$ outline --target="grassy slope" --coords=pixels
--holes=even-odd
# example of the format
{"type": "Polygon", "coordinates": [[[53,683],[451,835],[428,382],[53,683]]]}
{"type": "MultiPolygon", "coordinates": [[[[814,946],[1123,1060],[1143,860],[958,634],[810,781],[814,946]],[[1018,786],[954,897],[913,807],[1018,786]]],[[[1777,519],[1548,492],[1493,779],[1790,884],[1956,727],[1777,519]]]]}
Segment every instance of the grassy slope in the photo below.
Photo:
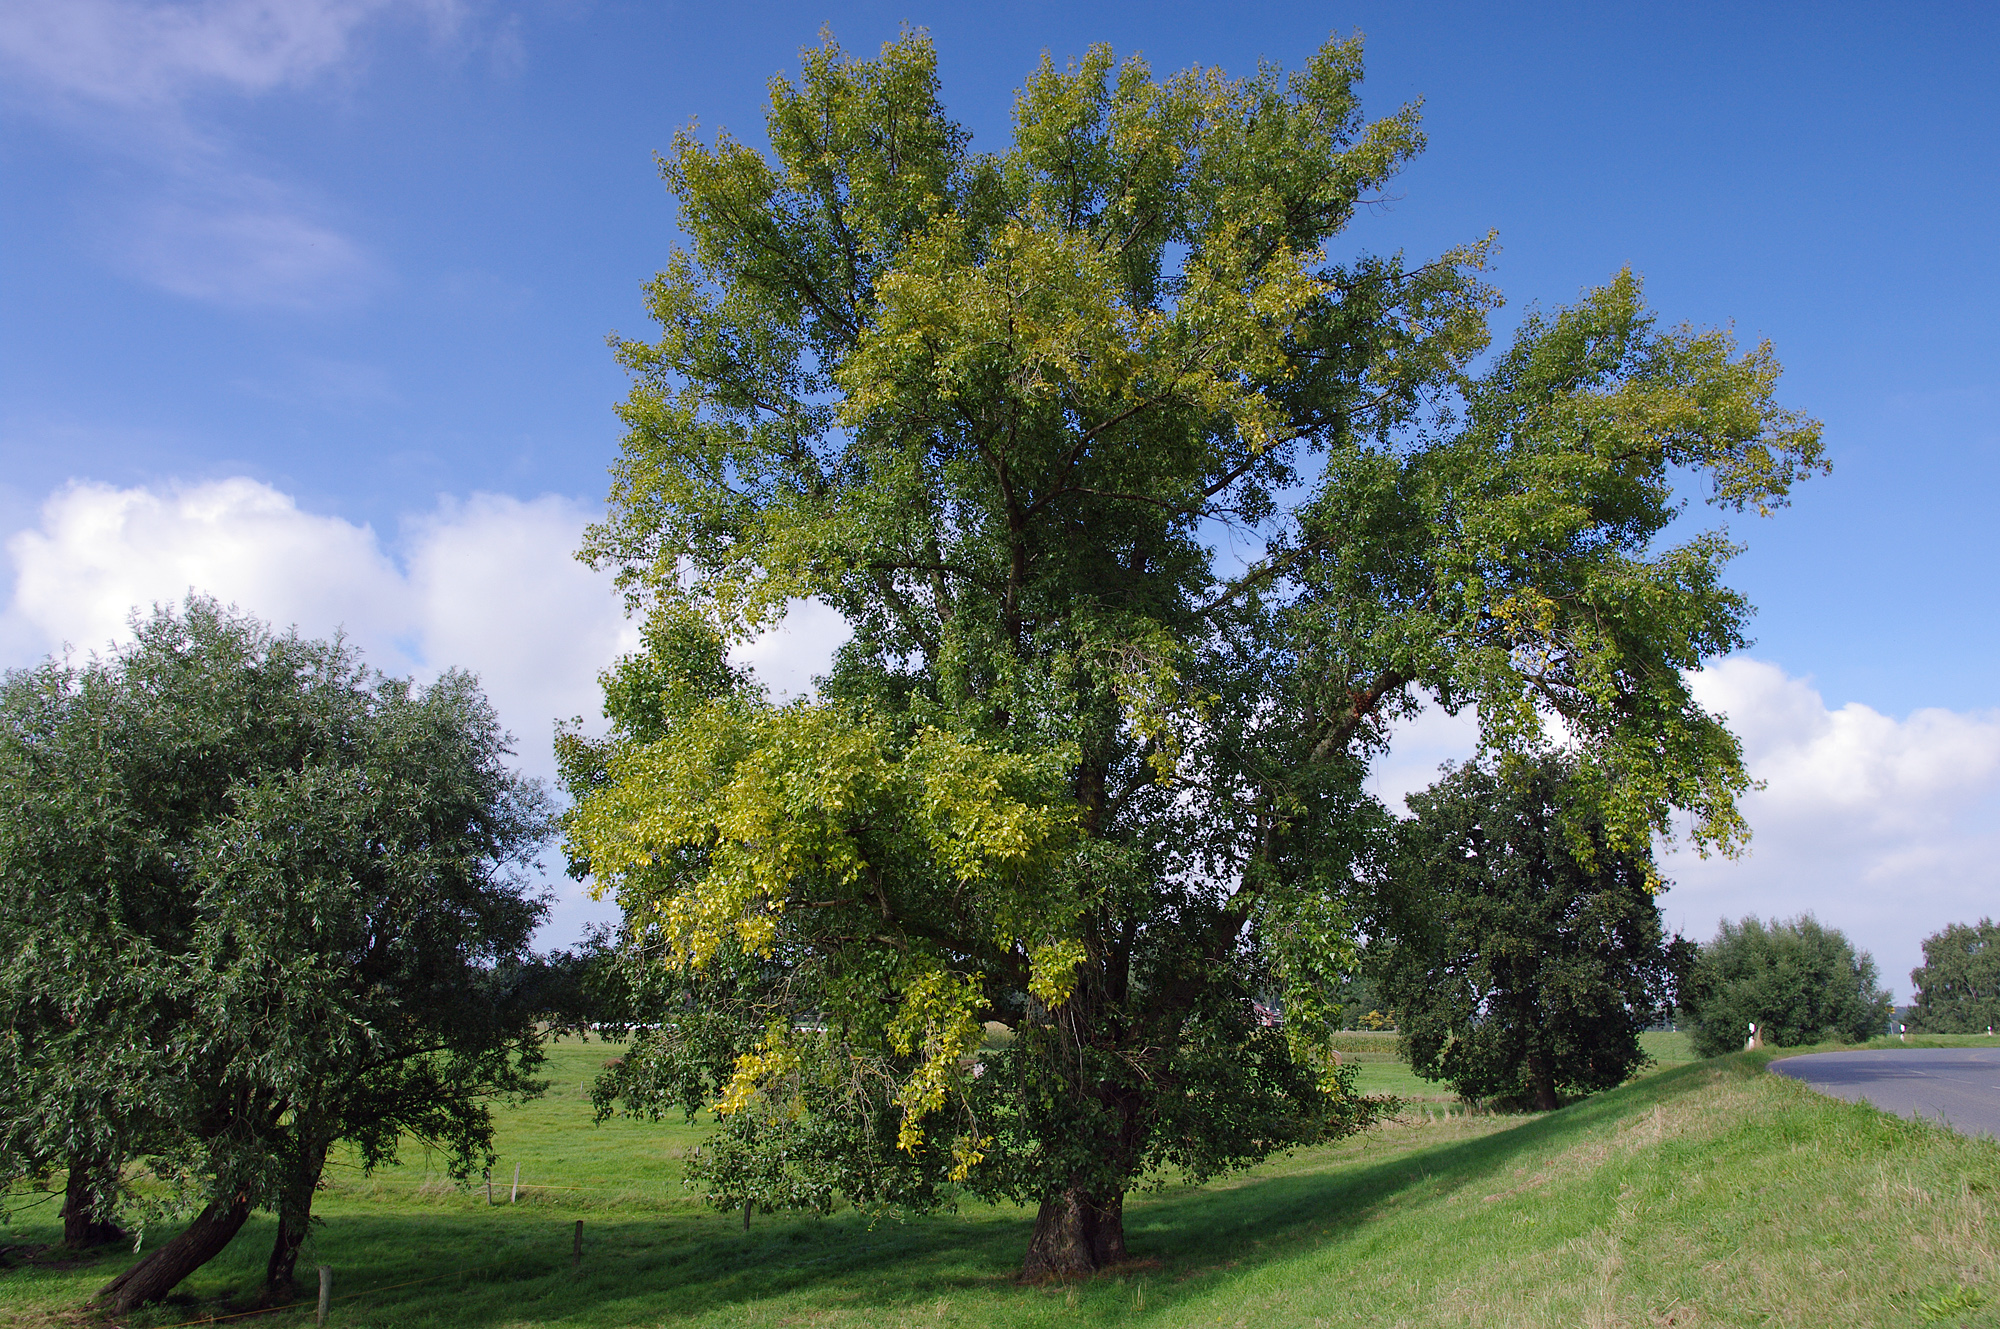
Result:
{"type": "MultiPolygon", "coordinates": [[[[337,1267],[334,1326],[911,1325],[1651,1325],[2000,1323],[1999,1148],[1819,1097],[1794,1082],[1760,1073],[1762,1054],[1673,1067],[1553,1115],[1523,1118],[1418,1115],[1336,1147],[1302,1153],[1216,1185],[1133,1197],[1127,1227],[1139,1265],[1075,1288],[1022,1289],[1011,1284],[1029,1215],[983,1205],[930,1222],[759,1217],[746,1237],[737,1218],[704,1211],[679,1189],[676,1157],[700,1132],[625,1122],[590,1130],[581,1090],[605,1049],[569,1044],[558,1050],[550,1096],[507,1117],[497,1205],[424,1180],[422,1159],[368,1181],[344,1174],[321,1205],[328,1221],[305,1260],[337,1267]],[[524,1178],[593,1189],[531,1191],[518,1207],[503,1203],[514,1157],[525,1160],[524,1178]],[[571,1223],[586,1219],[583,1271],[568,1269],[571,1223]]],[[[122,1254],[83,1269],[18,1268],[0,1276],[0,1321],[45,1325],[130,1257],[122,1254]]],[[[136,1317],[134,1325],[165,1325],[215,1310],[218,1295],[254,1286],[271,1232],[262,1219],[187,1289],[197,1300],[136,1317]]],[[[20,1225],[14,1240],[48,1240],[46,1219],[20,1225]]],[[[248,1323],[309,1324],[309,1310],[248,1323]]]]}

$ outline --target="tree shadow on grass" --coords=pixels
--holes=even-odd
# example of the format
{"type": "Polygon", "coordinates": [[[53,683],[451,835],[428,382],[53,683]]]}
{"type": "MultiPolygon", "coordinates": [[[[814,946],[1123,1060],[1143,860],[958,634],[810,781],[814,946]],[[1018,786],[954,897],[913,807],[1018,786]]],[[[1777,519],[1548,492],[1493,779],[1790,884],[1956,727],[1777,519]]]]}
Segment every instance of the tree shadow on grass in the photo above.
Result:
{"type": "MultiPolygon", "coordinates": [[[[807,1296],[818,1308],[868,1312],[971,1291],[999,1294],[1009,1290],[1032,1224],[1027,1210],[974,1205],[950,1217],[902,1222],[847,1213],[829,1219],[762,1217],[746,1235],[729,1216],[689,1213],[620,1217],[592,1211],[586,1217],[582,1267],[570,1268],[575,1215],[550,1208],[424,1214],[346,1207],[331,1216],[300,1265],[332,1264],[339,1325],[460,1326],[550,1323],[621,1325],[688,1318],[768,1299],[807,1296]]],[[[1759,1067],[1733,1060],[1673,1068],[1553,1113],[1525,1118],[1486,1135],[1426,1146],[1419,1139],[1387,1159],[1300,1159],[1294,1171],[1136,1195],[1127,1204],[1127,1228],[1137,1271],[1163,1281],[1238,1274],[1356,1234],[1397,1198],[1421,1186],[1429,1197],[1491,1186],[1525,1155],[1549,1149],[1714,1082],[1718,1074],[1754,1074],[1759,1067]]],[[[193,1297],[128,1322],[136,1329],[179,1322],[253,1296],[271,1231],[264,1222],[248,1227],[228,1253],[194,1281],[193,1297]]],[[[311,1314],[309,1308],[273,1318],[281,1322],[311,1314]]],[[[109,1261],[94,1276],[108,1279],[117,1266],[109,1261]]]]}
{"type": "Polygon", "coordinates": [[[1718,1075],[1753,1075],[1760,1068],[1731,1062],[1684,1064],[1575,1103],[1556,1112],[1522,1116],[1513,1124],[1473,1138],[1425,1145],[1418,1140],[1392,1157],[1370,1162],[1365,1156],[1298,1173],[1221,1182],[1183,1192],[1135,1212],[1128,1203],[1128,1235],[1136,1254],[1155,1256],[1168,1273],[1181,1275],[1253,1267],[1354,1235],[1379,1216],[1382,1210],[1422,1186],[1428,1200],[1474,1189],[1484,1194],[1512,1179],[1520,1157],[1557,1149],[1606,1124],[1636,1117],[1685,1094],[1713,1084],[1718,1075]]]}

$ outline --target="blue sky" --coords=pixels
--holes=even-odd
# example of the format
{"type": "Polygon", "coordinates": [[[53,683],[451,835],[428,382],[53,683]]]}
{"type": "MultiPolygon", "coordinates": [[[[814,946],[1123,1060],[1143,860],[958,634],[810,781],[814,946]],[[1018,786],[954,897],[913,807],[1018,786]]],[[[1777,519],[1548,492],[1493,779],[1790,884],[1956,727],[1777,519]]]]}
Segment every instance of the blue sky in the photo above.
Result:
{"type": "MultiPolygon", "coordinates": [[[[870,52],[907,20],[936,39],[947,103],[983,147],[1005,144],[1012,91],[1045,48],[1061,60],[1100,40],[1155,66],[1296,64],[1333,30],[1366,33],[1372,112],[1422,96],[1430,150],[1349,234],[1356,247],[1424,254],[1499,230],[1505,327],[1528,302],[1559,303],[1629,263],[1666,321],[1733,322],[1743,338],[1771,337],[1787,370],[1781,398],[1824,419],[1835,470],[1774,521],[1738,520],[1736,580],[1759,606],[1754,650],[1712,681],[1770,772],[1792,772],[1751,808],[1772,827],[1744,865],[1685,864],[1668,917],[1705,936],[1719,915],[1815,908],[1875,950],[1899,992],[1922,932],[1991,908],[1991,814],[2000,784],[2000,606],[1986,514],[2000,480],[2000,294],[1991,257],[2000,244],[2000,10],[1991,6],[1299,4],[734,5],[443,0],[0,0],[0,530],[10,562],[0,664],[22,664],[66,640],[99,645],[131,601],[196,584],[317,632],[343,622],[392,668],[472,663],[492,681],[531,767],[545,768],[549,718],[590,708],[590,676],[623,638],[601,583],[561,559],[603,491],[622,383],[602,339],[645,330],[638,289],[675,243],[674,214],[650,159],[690,119],[760,141],[764,86],[825,23],[851,50],[870,52]]],[[[1401,789],[1463,736],[1439,719],[1398,752],[1401,789]]],[[[829,625],[809,623],[762,658],[801,677],[829,625]]]]}

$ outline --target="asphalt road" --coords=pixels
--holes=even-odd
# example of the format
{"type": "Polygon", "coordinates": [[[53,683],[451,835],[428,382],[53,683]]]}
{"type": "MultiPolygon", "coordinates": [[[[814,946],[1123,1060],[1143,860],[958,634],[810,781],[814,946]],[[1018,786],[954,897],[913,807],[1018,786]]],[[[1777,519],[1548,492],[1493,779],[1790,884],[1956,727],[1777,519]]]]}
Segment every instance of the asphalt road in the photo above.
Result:
{"type": "Polygon", "coordinates": [[[1768,1069],[1803,1081],[1821,1092],[1855,1102],[1863,1102],[1907,1118],[1943,1121],[1963,1134],[2000,1137],[2000,1046],[1938,1049],[1895,1049],[1810,1054],[1773,1061],[1768,1069]]]}

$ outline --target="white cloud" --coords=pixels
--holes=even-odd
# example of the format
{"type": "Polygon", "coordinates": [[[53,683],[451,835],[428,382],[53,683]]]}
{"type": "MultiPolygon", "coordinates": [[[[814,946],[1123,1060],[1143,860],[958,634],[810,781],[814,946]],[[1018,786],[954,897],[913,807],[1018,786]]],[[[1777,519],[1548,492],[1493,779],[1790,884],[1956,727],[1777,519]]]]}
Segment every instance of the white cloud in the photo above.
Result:
{"type": "Polygon", "coordinates": [[[1742,804],[1755,834],[1748,856],[1734,862],[1678,852],[1663,864],[1676,886],[1663,902],[1669,920],[1705,940],[1723,917],[1788,916],[1808,909],[1874,955],[1884,984],[1907,999],[1909,970],[1921,962],[1921,939],[1946,925],[1993,913],[2000,894],[2000,838],[1993,815],[2000,810],[2000,711],[1961,713],[1929,707],[1898,720],[1855,701],[1831,710],[1808,680],[1791,677],[1774,664],[1736,657],[1699,674],[1693,687],[1705,705],[1726,715],[1744,742],[1749,772],[1766,784],[1742,804]]]}
{"type": "MultiPolygon", "coordinates": [[[[203,592],[276,624],[319,637],[343,630],[377,669],[429,678],[452,666],[474,671],[516,741],[521,768],[546,780],[555,774],[551,739],[555,720],[600,717],[597,674],[638,641],[607,576],[592,572],[572,557],[595,507],[551,494],[532,500],[489,494],[441,499],[431,512],[406,517],[394,542],[385,542],[372,527],[301,510],[292,497],[251,478],[150,489],[75,483],[46,498],[34,523],[5,540],[15,573],[12,598],[0,614],[0,665],[23,665],[67,644],[86,654],[126,637],[131,611],[203,592]]],[[[804,693],[846,635],[845,622],[824,606],[801,601],[780,628],[734,652],[779,698],[804,693]]],[[[613,905],[588,901],[574,883],[558,880],[562,898],[544,938],[571,941],[586,921],[616,917],[613,905]]]]}
{"type": "Polygon", "coordinates": [[[478,671],[488,693],[504,716],[516,716],[525,755],[529,742],[545,748],[554,720],[600,715],[599,672],[637,645],[637,632],[625,619],[608,577],[592,572],[573,557],[585,522],[596,514],[580,504],[550,495],[527,502],[504,496],[478,494],[466,501],[443,499],[434,512],[411,520],[406,527],[412,631],[427,665],[459,662],[478,671]]]}
{"type": "Polygon", "coordinates": [[[813,693],[813,680],[829,671],[834,655],[851,636],[850,626],[838,612],[815,600],[792,601],[781,624],[751,642],[731,649],[730,656],[733,665],[750,670],[769,690],[772,699],[779,702],[813,693]]]}
{"type": "MultiPolygon", "coordinates": [[[[1754,913],[1769,919],[1810,911],[1875,957],[1883,984],[1908,999],[1908,971],[1921,962],[1921,940],[1946,925],[2000,912],[2000,711],[1964,713],[1930,707],[1898,720],[1855,701],[1831,710],[1809,680],[1790,676],[1776,664],[1736,656],[1695,675],[1691,686],[1701,703],[1724,716],[1743,742],[1748,770],[1763,786],[1741,804],[1754,833],[1748,854],[1740,859],[1701,858],[1683,847],[1663,858],[1663,871],[1675,884],[1661,900],[1667,925],[1702,941],[1713,935],[1719,920],[1754,913]]],[[[1431,707],[1401,727],[1370,781],[1370,789],[1400,813],[1405,794],[1433,782],[1440,762],[1468,758],[1477,743],[1476,723],[1470,711],[1454,719],[1431,707]]]]}
{"type": "MultiPolygon", "coordinates": [[[[308,632],[326,632],[344,624],[372,654],[394,640],[410,620],[410,588],[371,528],[301,511],[290,497],[253,480],[238,478],[163,491],[75,483],[47,499],[38,528],[17,533],[6,542],[16,570],[15,594],[5,616],[9,645],[25,646],[31,655],[64,643],[88,652],[125,635],[125,620],[133,607],[178,600],[193,587],[282,624],[296,623],[308,632]]],[[[399,654],[394,663],[407,669],[418,661],[399,654]]]]}
{"type": "MultiPolygon", "coordinates": [[[[45,500],[37,523],[5,541],[15,572],[13,596],[0,616],[0,652],[8,665],[22,665],[66,644],[88,653],[125,636],[133,608],[179,600],[193,589],[314,637],[344,630],[376,668],[427,679],[454,665],[476,672],[506,727],[516,736],[517,760],[530,775],[553,777],[552,724],[561,717],[598,715],[597,673],[637,641],[606,579],[571,557],[592,508],[554,495],[526,501],[494,494],[441,500],[434,511],[407,519],[392,551],[372,527],[301,510],[291,497],[255,480],[240,478],[147,490],[74,483],[45,500]]],[[[586,921],[616,916],[614,907],[589,901],[574,882],[555,880],[561,898],[544,937],[571,941],[586,921]]]]}
{"type": "Polygon", "coordinates": [[[1436,781],[1443,763],[1465,761],[1475,752],[1478,740],[1477,712],[1469,706],[1454,717],[1434,704],[1428,704],[1418,713],[1393,727],[1391,748],[1374,762],[1365,788],[1399,816],[1409,815],[1404,801],[1409,794],[1429,787],[1436,781]]]}
{"type": "Polygon", "coordinates": [[[15,569],[14,595],[0,619],[0,648],[15,665],[65,645],[89,653],[126,637],[132,610],[202,592],[277,624],[319,637],[343,630],[376,668],[431,678],[449,666],[474,670],[519,743],[523,765],[540,776],[554,773],[550,737],[555,719],[598,713],[596,673],[638,640],[606,578],[571,557],[592,508],[552,494],[530,501],[490,494],[441,499],[435,510],[406,519],[392,550],[372,527],[301,510],[292,497],[253,479],[238,478],[152,490],[74,483],[46,499],[36,527],[15,532],[5,543],[15,569]]]}

